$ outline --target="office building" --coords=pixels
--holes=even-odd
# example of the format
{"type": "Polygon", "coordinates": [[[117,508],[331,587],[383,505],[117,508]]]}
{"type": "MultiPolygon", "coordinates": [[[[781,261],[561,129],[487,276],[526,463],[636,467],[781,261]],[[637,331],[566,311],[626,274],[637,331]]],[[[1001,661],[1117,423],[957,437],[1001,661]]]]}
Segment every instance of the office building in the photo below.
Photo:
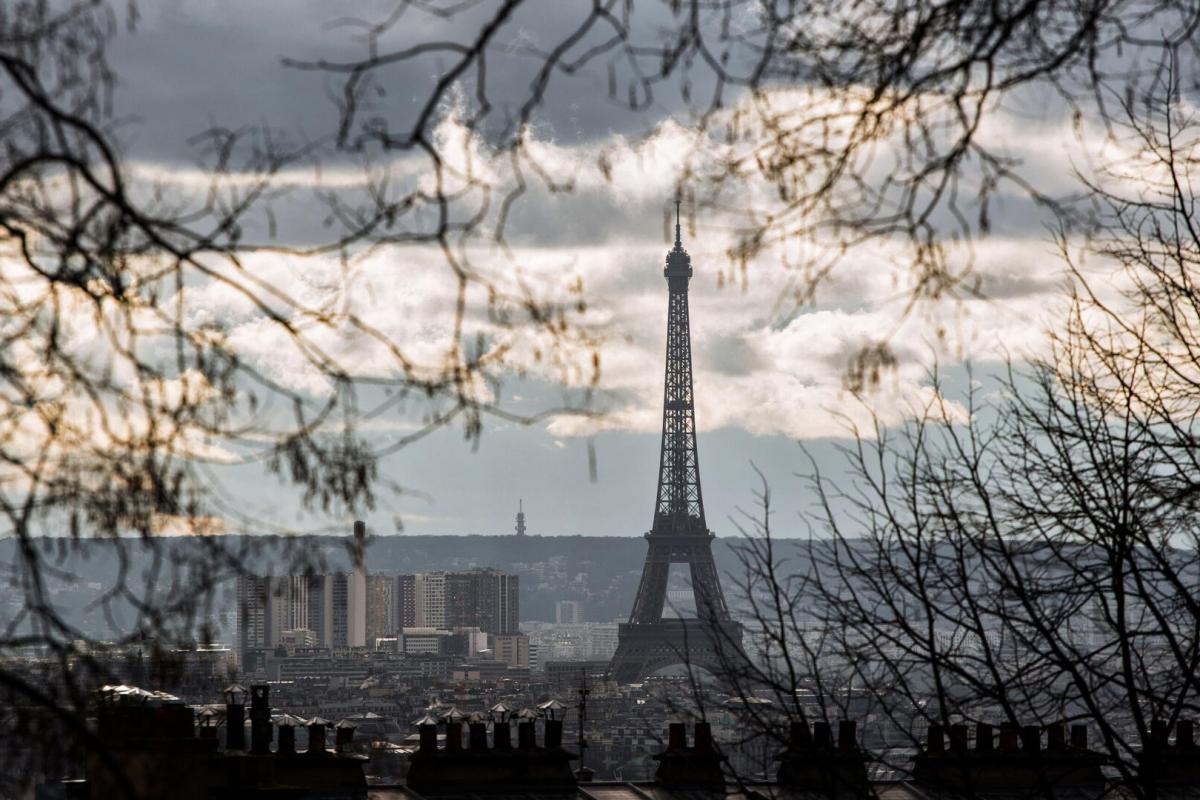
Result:
{"type": "Polygon", "coordinates": [[[571,600],[561,600],[556,603],[555,614],[555,623],[561,625],[575,625],[583,622],[582,606],[579,601],[571,600]]]}
{"type": "Polygon", "coordinates": [[[500,661],[511,667],[522,668],[528,668],[530,664],[529,638],[523,634],[507,634],[494,636],[494,657],[496,661],[500,661]]]}

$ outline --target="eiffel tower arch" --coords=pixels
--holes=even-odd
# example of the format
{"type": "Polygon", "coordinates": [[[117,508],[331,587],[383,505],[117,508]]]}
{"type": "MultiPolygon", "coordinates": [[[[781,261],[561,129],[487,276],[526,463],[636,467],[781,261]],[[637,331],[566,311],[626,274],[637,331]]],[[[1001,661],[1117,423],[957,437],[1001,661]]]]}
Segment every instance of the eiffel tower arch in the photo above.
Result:
{"type": "Polygon", "coordinates": [[[692,272],[690,257],[681,244],[678,200],[674,248],[667,255],[664,273],[669,291],[662,433],[656,502],[652,528],[646,535],[648,551],[630,620],[619,626],[618,647],[610,666],[610,674],[618,683],[629,683],[666,666],[685,663],[715,671],[721,666],[720,654],[740,654],[741,626],[730,618],[710,547],[714,536],[705,526],[696,437],[688,297],[688,288],[692,272]],[[688,564],[697,613],[697,619],[663,619],[663,613],[671,564],[688,564]]]}

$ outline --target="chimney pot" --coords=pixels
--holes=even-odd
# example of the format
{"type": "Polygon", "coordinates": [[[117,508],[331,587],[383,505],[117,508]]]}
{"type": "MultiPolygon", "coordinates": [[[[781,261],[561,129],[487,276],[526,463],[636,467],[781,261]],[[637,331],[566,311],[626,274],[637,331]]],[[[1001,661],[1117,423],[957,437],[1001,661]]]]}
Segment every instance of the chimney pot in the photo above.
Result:
{"type": "Polygon", "coordinates": [[[265,685],[253,685],[250,690],[251,698],[250,718],[251,722],[251,753],[257,755],[270,754],[270,744],[273,738],[273,731],[270,717],[269,686],[265,685]]]}
{"type": "Polygon", "coordinates": [[[668,731],[668,751],[675,752],[686,750],[687,745],[686,740],[686,731],[685,724],[681,722],[674,722],[669,724],[668,731]]]}
{"type": "Polygon", "coordinates": [[[485,750],[488,748],[487,727],[486,722],[471,722],[469,725],[469,746],[471,750],[485,750]]]}
{"type": "Polygon", "coordinates": [[[1041,747],[1041,729],[1037,726],[1025,726],[1021,728],[1021,739],[1022,749],[1027,752],[1038,752],[1041,747]]]}
{"type": "Polygon", "coordinates": [[[949,732],[950,744],[951,750],[956,753],[965,753],[968,748],[968,726],[964,724],[955,724],[950,726],[949,732]]]}
{"type": "Polygon", "coordinates": [[[994,748],[994,742],[993,725],[981,722],[976,725],[976,750],[979,752],[992,752],[994,748]]]}
{"type": "Polygon", "coordinates": [[[536,737],[535,722],[532,720],[522,720],[518,725],[518,745],[520,750],[533,750],[536,746],[536,737]]]}
{"type": "Polygon", "coordinates": [[[944,752],[945,748],[943,733],[943,727],[939,724],[933,723],[928,726],[927,737],[927,751],[932,754],[939,754],[944,752]]]}
{"type": "Polygon", "coordinates": [[[493,725],[493,748],[499,750],[507,750],[511,749],[511,725],[506,719],[505,721],[496,721],[493,725]]]}
{"type": "Polygon", "coordinates": [[[238,703],[228,703],[226,707],[226,751],[245,750],[245,732],[244,728],[245,718],[245,705],[238,703]]]}
{"type": "Polygon", "coordinates": [[[857,737],[857,725],[856,721],[848,720],[839,720],[838,739],[838,750],[849,751],[856,749],[857,737]]]}
{"type": "Polygon", "coordinates": [[[1086,750],[1088,747],[1088,729],[1086,724],[1076,724],[1071,726],[1070,737],[1071,747],[1080,750],[1086,750]]]}
{"type": "Polygon", "coordinates": [[[699,721],[695,723],[694,736],[694,750],[698,752],[712,752],[714,748],[710,723],[703,721],[699,721]]]}
{"type": "Polygon", "coordinates": [[[1151,742],[1153,747],[1160,749],[1166,747],[1168,740],[1169,732],[1168,727],[1165,721],[1157,718],[1151,721],[1151,742]]]}
{"type": "Polygon", "coordinates": [[[1047,727],[1047,746],[1049,750],[1060,751],[1066,749],[1066,726],[1062,723],[1053,723],[1047,727]]]}
{"type": "Polygon", "coordinates": [[[435,724],[424,724],[419,726],[419,752],[423,754],[432,755],[437,751],[437,728],[435,724]]]}
{"type": "Polygon", "coordinates": [[[544,745],[546,749],[559,749],[562,745],[563,720],[557,720],[547,719],[545,723],[545,743],[544,745]]]}
{"type": "Polygon", "coordinates": [[[339,725],[335,731],[335,740],[336,750],[340,753],[351,752],[354,738],[355,728],[348,725],[339,725]]]}
{"type": "Polygon", "coordinates": [[[278,733],[277,754],[282,755],[290,755],[295,754],[295,729],[293,725],[279,726],[278,733]]]}
{"type": "Polygon", "coordinates": [[[1190,749],[1195,747],[1194,726],[1193,720],[1188,719],[1178,720],[1176,728],[1176,738],[1175,743],[1178,748],[1190,749]]]}
{"type": "Polygon", "coordinates": [[[806,721],[794,721],[790,725],[789,745],[791,749],[796,750],[809,749],[812,745],[812,734],[806,721]]]}
{"type": "Polygon", "coordinates": [[[1000,751],[1005,752],[1013,752],[1018,749],[1019,729],[1015,723],[1009,722],[1001,723],[999,738],[1000,751]]]}
{"type": "Polygon", "coordinates": [[[447,750],[456,751],[460,751],[463,749],[462,744],[462,723],[458,721],[447,722],[446,729],[446,746],[447,750]]]}
{"type": "MultiPolygon", "coordinates": [[[[311,756],[325,755],[325,741],[326,725],[322,722],[308,725],[308,743],[307,754],[311,756]]],[[[424,749],[424,741],[422,738],[422,749],[424,749]]]]}
{"type": "Polygon", "coordinates": [[[819,749],[832,749],[831,725],[825,721],[818,721],[813,724],[814,744],[819,749]]]}

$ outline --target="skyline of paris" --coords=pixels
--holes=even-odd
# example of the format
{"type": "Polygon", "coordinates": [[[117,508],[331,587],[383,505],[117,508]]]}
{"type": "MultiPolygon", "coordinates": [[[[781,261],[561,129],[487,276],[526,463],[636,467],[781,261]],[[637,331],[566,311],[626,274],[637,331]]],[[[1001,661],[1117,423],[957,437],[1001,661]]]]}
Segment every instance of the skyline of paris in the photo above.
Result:
{"type": "Polygon", "coordinates": [[[1200,227],[1196,223],[1200,106],[1200,5],[1159,0],[591,0],[359,0],[332,8],[321,0],[21,0],[0,6],[0,726],[0,800],[256,798],[622,800],[805,796],[844,800],[1164,800],[1200,788],[1195,722],[1200,716],[1200,227]]]}

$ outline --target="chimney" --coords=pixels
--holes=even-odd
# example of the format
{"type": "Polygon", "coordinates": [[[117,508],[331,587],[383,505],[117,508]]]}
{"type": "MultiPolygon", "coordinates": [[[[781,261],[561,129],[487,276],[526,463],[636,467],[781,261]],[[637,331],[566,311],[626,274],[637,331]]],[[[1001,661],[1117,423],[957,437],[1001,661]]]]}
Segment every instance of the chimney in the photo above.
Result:
{"type": "Polygon", "coordinates": [[[531,719],[522,719],[518,724],[518,748],[525,751],[536,749],[536,734],[535,721],[531,719]]]}
{"type": "Polygon", "coordinates": [[[968,749],[968,726],[964,724],[955,724],[950,726],[949,733],[951,751],[955,753],[966,753],[968,749]]]}
{"type": "Polygon", "coordinates": [[[831,728],[829,723],[825,721],[814,722],[813,729],[814,746],[819,749],[832,749],[831,728]]]}
{"type": "Polygon", "coordinates": [[[337,723],[335,727],[335,740],[337,752],[342,753],[352,752],[354,737],[356,726],[346,718],[337,723]]]}
{"type": "Polygon", "coordinates": [[[812,745],[812,736],[807,722],[801,721],[794,721],[790,724],[789,741],[789,748],[796,750],[809,749],[812,745]]]}
{"type": "Polygon", "coordinates": [[[999,744],[999,748],[1001,752],[1014,752],[1018,750],[1019,732],[1019,728],[1016,723],[1009,722],[1005,722],[1000,725],[999,744]]]}
{"type": "Polygon", "coordinates": [[[840,720],[838,730],[838,750],[849,751],[856,749],[857,739],[857,722],[849,720],[840,720]]]}
{"type": "Polygon", "coordinates": [[[315,715],[314,717],[307,721],[308,735],[308,743],[307,754],[310,756],[326,756],[325,742],[326,728],[329,722],[315,715]]]}
{"type": "Polygon", "coordinates": [[[669,724],[668,731],[668,743],[667,748],[668,752],[682,752],[687,749],[686,732],[686,727],[684,722],[674,722],[669,724]]]}
{"type": "Polygon", "coordinates": [[[933,754],[938,754],[943,753],[945,749],[945,745],[942,725],[933,723],[928,726],[927,735],[927,752],[933,754]]]}
{"type": "Polygon", "coordinates": [[[493,724],[493,748],[499,750],[511,750],[511,733],[510,722],[512,714],[511,709],[503,703],[497,703],[488,712],[493,724]]]}
{"type": "Polygon", "coordinates": [[[1168,726],[1164,720],[1155,718],[1151,722],[1151,744],[1156,749],[1162,749],[1167,746],[1169,734],[1168,726]]]}
{"type": "Polygon", "coordinates": [[[859,798],[871,796],[863,756],[857,745],[857,723],[850,720],[840,720],[838,724],[837,748],[832,747],[830,740],[830,724],[826,722],[814,722],[812,734],[804,721],[797,721],[790,724],[788,749],[777,757],[781,764],[777,774],[777,782],[788,790],[823,797],[859,798]]]}
{"type": "Polygon", "coordinates": [[[483,751],[488,749],[487,722],[481,715],[473,715],[468,724],[469,734],[469,748],[473,751],[483,751]]]}
{"type": "Polygon", "coordinates": [[[1192,720],[1179,720],[1176,727],[1176,738],[1175,743],[1177,748],[1187,749],[1191,749],[1195,747],[1194,729],[1194,724],[1192,720]]]}
{"type": "Polygon", "coordinates": [[[725,781],[721,765],[722,758],[714,746],[710,724],[706,722],[696,722],[693,747],[687,747],[686,729],[684,723],[670,723],[668,730],[668,745],[666,750],[654,756],[659,763],[654,779],[666,789],[724,789],[725,781]]]}
{"type": "Polygon", "coordinates": [[[277,755],[294,755],[296,751],[295,748],[295,724],[297,720],[289,715],[285,715],[278,725],[278,739],[276,751],[277,755]]]}
{"type": "Polygon", "coordinates": [[[1062,751],[1066,749],[1066,727],[1064,723],[1054,723],[1047,726],[1047,749],[1053,751],[1062,751]]]}
{"type": "Polygon", "coordinates": [[[450,751],[459,751],[463,750],[462,734],[462,722],[457,720],[446,722],[446,749],[450,751]]]}
{"type": "Polygon", "coordinates": [[[226,751],[236,751],[245,749],[245,707],[243,703],[226,702],[226,751]]]}
{"type": "Polygon", "coordinates": [[[994,747],[994,743],[993,726],[987,723],[978,723],[976,727],[976,751],[982,753],[989,753],[993,751],[994,747]]]}
{"type": "Polygon", "coordinates": [[[271,753],[270,746],[273,737],[273,733],[270,715],[269,694],[269,686],[260,684],[251,687],[251,708],[250,712],[251,728],[251,753],[255,755],[267,755],[271,753]]]}
{"type": "Polygon", "coordinates": [[[544,745],[546,749],[554,749],[561,748],[562,744],[563,728],[563,720],[546,719],[545,724],[545,741],[544,745]]]}
{"type": "Polygon", "coordinates": [[[428,713],[414,723],[417,725],[419,734],[419,742],[418,753],[424,756],[431,756],[437,753],[437,720],[428,713]]]}
{"type": "Polygon", "coordinates": [[[993,726],[982,723],[977,724],[975,750],[968,749],[968,726],[958,724],[950,726],[950,752],[935,747],[934,724],[930,726],[930,742],[927,750],[915,756],[913,778],[917,784],[939,790],[934,796],[990,796],[994,793],[1007,796],[1040,796],[1047,785],[1059,788],[1087,787],[1088,793],[1104,786],[1103,756],[1086,750],[1086,730],[1081,726],[1072,729],[1072,749],[1067,748],[1065,723],[1047,724],[1047,743],[1043,751],[1041,737],[1042,727],[1035,725],[1020,727],[1011,721],[1000,725],[999,752],[993,750],[993,726]]]}
{"type": "Polygon", "coordinates": [[[1070,733],[1070,739],[1071,747],[1078,750],[1086,750],[1088,746],[1088,727],[1084,724],[1076,724],[1071,726],[1070,733]]]}
{"type": "Polygon", "coordinates": [[[511,728],[508,720],[494,722],[493,728],[493,747],[498,750],[507,750],[511,749],[511,728]]]}

